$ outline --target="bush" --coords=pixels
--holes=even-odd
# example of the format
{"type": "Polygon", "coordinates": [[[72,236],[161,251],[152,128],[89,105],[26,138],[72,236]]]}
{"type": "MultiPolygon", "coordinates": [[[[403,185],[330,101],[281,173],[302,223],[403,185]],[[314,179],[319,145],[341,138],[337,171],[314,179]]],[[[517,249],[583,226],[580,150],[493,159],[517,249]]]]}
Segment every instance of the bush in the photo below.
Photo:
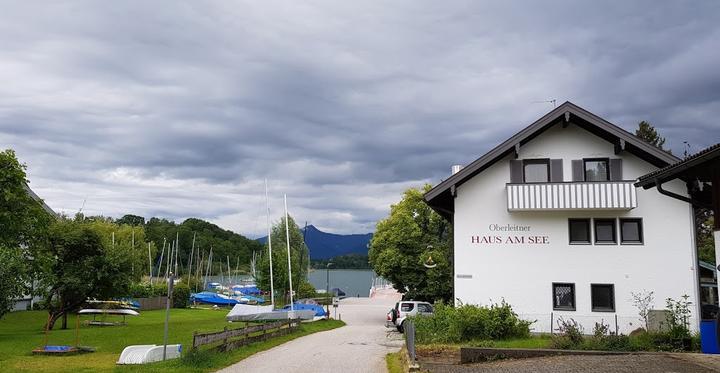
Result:
{"type": "Polygon", "coordinates": [[[190,290],[189,286],[185,283],[181,282],[174,286],[173,290],[172,299],[173,303],[173,308],[187,308],[189,304],[190,290]]]}
{"type": "Polygon", "coordinates": [[[609,332],[609,325],[600,322],[595,324],[592,336],[584,336],[582,327],[572,319],[567,320],[559,319],[557,331],[560,333],[552,337],[551,347],[559,349],[594,350],[621,351],[678,351],[699,350],[698,336],[678,338],[671,331],[649,333],[642,329],[636,330],[629,336],[609,332]]]}
{"type": "Polygon", "coordinates": [[[307,281],[302,281],[299,286],[297,291],[298,293],[298,297],[302,299],[303,298],[313,298],[317,297],[317,295],[315,287],[307,281]]]}
{"type": "Polygon", "coordinates": [[[517,338],[524,338],[529,336],[529,327],[532,322],[519,319],[510,305],[503,301],[499,304],[492,304],[491,306],[463,305],[456,307],[439,303],[435,306],[433,315],[412,317],[416,327],[416,336],[418,343],[455,343],[476,340],[483,340],[517,338]]]}
{"type": "Polygon", "coordinates": [[[160,296],[167,296],[167,285],[163,282],[155,283],[151,285],[148,283],[134,283],[130,285],[129,289],[129,293],[126,297],[135,298],[146,298],[160,296]]]}
{"type": "Polygon", "coordinates": [[[571,318],[566,320],[561,317],[557,321],[558,326],[557,328],[558,334],[553,335],[551,346],[557,349],[580,349],[584,341],[583,332],[583,327],[578,322],[571,318]]]}

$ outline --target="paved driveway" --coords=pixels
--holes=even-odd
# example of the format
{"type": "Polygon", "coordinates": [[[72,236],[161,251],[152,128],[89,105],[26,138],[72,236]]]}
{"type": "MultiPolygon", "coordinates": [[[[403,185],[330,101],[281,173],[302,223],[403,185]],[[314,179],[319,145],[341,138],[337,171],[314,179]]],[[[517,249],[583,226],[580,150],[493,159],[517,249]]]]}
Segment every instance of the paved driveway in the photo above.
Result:
{"type": "Polygon", "coordinates": [[[338,372],[342,373],[361,372],[386,372],[385,355],[399,350],[403,343],[400,334],[384,327],[385,315],[395,302],[390,300],[363,298],[349,298],[340,301],[338,311],[340,318],[348,324],[344,327],[299,338],[266,351],[254,355],[221,371],[222,372],[281,372],[285,373],[298,372],[338,372]]]}

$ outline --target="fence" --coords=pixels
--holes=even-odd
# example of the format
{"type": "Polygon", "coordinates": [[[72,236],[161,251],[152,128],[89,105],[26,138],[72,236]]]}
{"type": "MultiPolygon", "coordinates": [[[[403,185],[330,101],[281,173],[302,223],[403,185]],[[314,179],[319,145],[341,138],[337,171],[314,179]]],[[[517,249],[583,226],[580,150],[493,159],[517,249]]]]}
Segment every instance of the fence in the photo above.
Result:
{"type": "Polygon", "coordinates": [[[156,296],[158,297],[139,298],[134,299],[140,304],[140,310],[152,310],[165,309],[166,306],[167,296],[156,296]]]}
{"type": "Polygon", "coordinates": [[[214,347],[221,351],[229,351],[254,342],[261,341],[277,336],[288,334],[299,326],[300,319],[294,319],[292,320],[284,320],[275,322],[259,324],[237,329],[229,329],[225,327],[224,331],[207,333],[194,333],[193,338],[192,349],[196,349],[201,346],[214,344],[221,342],[218,346],[214,347]]]}
{"type": "Polygon", "coordinates": [[[403,325],[404,331],[403,329],[407,349],[409,357],[410,362],[413,363],[416,361],[416,356],[415,333],[415,328],[414,324],[412,320],[407,320],[403,322],[404,326],[403,325]]]}
{"type": "Polygon", "coordinates": [[[592,334],[596,323],[601,323],[609,326],[610,331],[623,334],[628,334],[637,328],[645,326],[641,319],[637,316],[618,315],[613,313],[591,315],[565,311],[550,312],[552,313],[518,314],[519,318],[535,322],[529,326],[532,333],[552,333],[557,332],[558,324],[560,320],[568,321],[572,319],[581,326],[585,334],[592,334]]]}

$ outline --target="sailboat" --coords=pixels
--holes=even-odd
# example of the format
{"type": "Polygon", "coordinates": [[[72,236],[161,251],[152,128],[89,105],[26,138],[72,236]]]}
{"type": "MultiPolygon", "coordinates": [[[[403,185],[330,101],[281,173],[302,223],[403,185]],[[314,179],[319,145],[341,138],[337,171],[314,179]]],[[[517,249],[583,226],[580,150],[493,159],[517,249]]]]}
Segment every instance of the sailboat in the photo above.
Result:
{"type": "Polygon", "coordinates": [[[285,308],[279,310],[275,310],[275,303],[272,264],[272,254],[271,237],[270,216],[269,203],[267,191],[267,179],[265,185],[267,213],[268,245],[268,251],[270,268],[271,305],[265,306],[258,306],[243,304],[238,304],[226,315],[226,319],[231,322],[236,321],[278,320],[290,319],[314,320],[317,311],[310,309],[295,310],[295,306],[293,303],[293,294],[291,270],[291,262],[289,232],[289,225],[287,209],[287,199],[285,194],[284,196],[286,233],[286,239],[288,259],[289,287],[290,287],[290,303],[289,310],[285,308]]]}

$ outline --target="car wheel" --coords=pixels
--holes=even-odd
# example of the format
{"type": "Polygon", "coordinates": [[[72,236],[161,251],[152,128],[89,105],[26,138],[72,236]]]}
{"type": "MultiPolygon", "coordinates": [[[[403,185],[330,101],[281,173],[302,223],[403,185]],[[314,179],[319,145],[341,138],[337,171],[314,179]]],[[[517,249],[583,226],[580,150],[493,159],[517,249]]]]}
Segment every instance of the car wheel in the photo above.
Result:
{"type": "Polygon", "coordinates": [[[400,326],[397,327],[397,328],[400,333],[404,333],[404,327],[405,321],[403,321],[400,326]]]}

